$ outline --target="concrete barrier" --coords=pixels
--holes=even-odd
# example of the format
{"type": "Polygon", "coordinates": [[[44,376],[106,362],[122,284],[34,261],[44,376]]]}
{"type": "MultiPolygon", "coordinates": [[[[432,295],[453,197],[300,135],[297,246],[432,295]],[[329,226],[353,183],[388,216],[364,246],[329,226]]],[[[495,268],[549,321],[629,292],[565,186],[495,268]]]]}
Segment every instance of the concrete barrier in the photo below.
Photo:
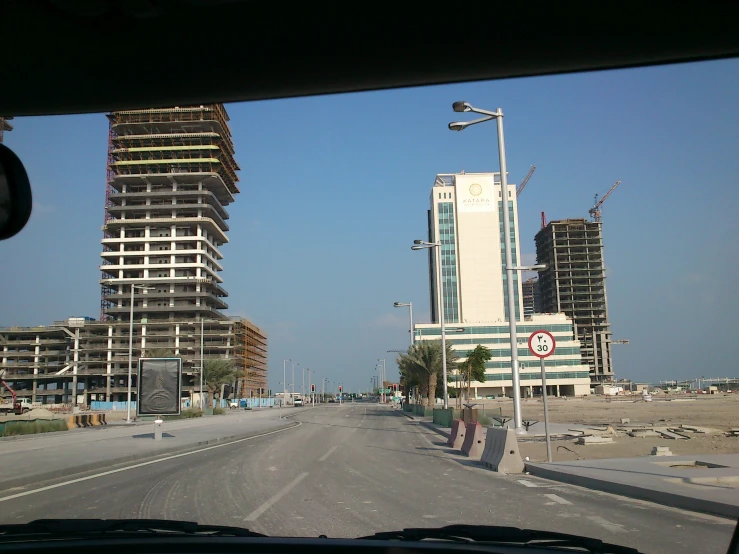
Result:
{"type": "Polygon", "coordinates": [[[506,474],[511,473],[520,473],[524,471],[524,465],[519,451],[515,430],[506,428],[488,428],[485,443],[485,447],[481,457],[481,461],[484,466],[494,471],[506,474]]]}
{"type": "Polygon", "coordinates": [[[479,458],[483,453],[485,442],[485,438],[482,427],[479,423],[474,422],[466,424],[464,440],[461,449],[462,454],[468,457],[475,458],[479,458]]]}
{"type": "Polygon", "coordinates": [[[449,438],[447,442],[447,446],[451,447],[456,450],[457,449],[461,449],[464,442],[465,432],[465,425],[462,419],[454,419],[451,424],[451,432],[449,438]]]}

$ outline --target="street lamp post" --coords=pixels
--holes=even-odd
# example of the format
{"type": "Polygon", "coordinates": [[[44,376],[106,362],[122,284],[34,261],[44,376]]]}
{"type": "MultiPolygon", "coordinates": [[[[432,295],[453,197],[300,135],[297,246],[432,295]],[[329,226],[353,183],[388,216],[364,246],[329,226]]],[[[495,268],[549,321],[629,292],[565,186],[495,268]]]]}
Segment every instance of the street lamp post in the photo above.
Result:
{"type": "Polygon", "coordinates": [[[286,364],[287,362],[291,362],[291,359],[286,359],[288,360],[283,360],[283,383],[282,381],[283,387],[283,398],[281,404],[281,405],[285,403],[286,399],[287,390],[286,387],[286,364]]]}
{"type": "Polygon", "coordinates": [[[295,375],[294,370],[296,365],[298,366],[301,364],[297,363],[293,363],[292,366],[292,373],[291,386],[292,390],[291,397],[291,403],[294,403],[295,383],[295,375]]]}
{"type": "Polygon", "coordinates": [[[413,321],[412,302],[405,303],[399,302],[394,302],[393,306],[396,308],[403,307],[409,307],[410,328],[409,327],[410,339],[410,346],[414,345],[413,321]]]}
{"type": "Polygon", "coordinates": [[[508,197],[507,174],[503,122],[503,111],[499,108],[494,112],[473,107],[468,103],[463,101],[453,102],[453,111],[458,112],[473,112],[485,116],[475,120],[464,122],[453,122],[448,125],[449,129],[455,131],[462,131],[469,126],[495,119],[497,126],[499,162],[500,166],[501,198],[503,217],[504,245],[506,277],[506,287],[508,298],[508,313],[511,350],[511,361],[514,411],[514,426],[517,432],[521,432],[522,428],[521,400],[520,391],[520,379],[518,363],[517,325],[514,281],[514,273],[510,238],[510,218],[508,208],[508,197]]]}
{"type": "Polygon", "coordinates": [[[203,400],[203,393],[204,355],[204,320],[201,315],[201,348],[200,371],[200,381],[199,385],[200,399],[200,409],[204,411],[203,400]]]}
{"type": "MultiPolygon", "coordinates": [[[[129,349],[128,356],[129,360],[128,367],[127,402],[127,417],[126,422],[131,424],[131,408],[132,386],[132,369],[133,347],[134,306],[135,292],[137,288],[141,290],[151,290],[153,287],[131,284],[131,300],[130,311],[129,334],[129,349]]],[[[72,392],[76,396],[76,390],[72,392]]]]}
{"type": "MultiPolygon", "coordinates": [[[[446,333],[444,309],[444,305],[441,264],[441,242],[428,242],[420,240],[415,240],[411,250],[420,250],[430,248],[436,248],[437,281],[439,314],[440,321],[442,358],[443,400],[443,404],[444,410],[448,408],[447,366],[446,353],[446,333]]],[[[434,399],[429,400],[434,402],[434,399]]]]}

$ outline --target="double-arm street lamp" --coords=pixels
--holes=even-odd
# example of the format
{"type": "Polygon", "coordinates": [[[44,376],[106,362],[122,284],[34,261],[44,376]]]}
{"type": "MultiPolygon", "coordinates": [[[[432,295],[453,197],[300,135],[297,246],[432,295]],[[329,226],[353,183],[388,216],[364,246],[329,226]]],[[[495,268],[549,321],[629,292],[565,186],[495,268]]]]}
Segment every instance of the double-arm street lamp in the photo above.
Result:
{"type": "Polygon", "coordinates": [[[448,128],[453,131],[461,131],[472,125],[493,120],[497,122],[498,152],[500,168],[501,196],[503,222],[506,282],[509,327],[511,350],[511,362],[514,410],[514,426],[517,432],[522,432],[522,422],[520,388],[520,379],[518,363],[517,326],[514,278],[515,269],[512,258],[509,209],[507,175],[503,122],[503,112],[499,107],[495,112],[477,108],[464,101],[453,102],[453,111],[458,112],[471,112],[483,115],[483,117],[470,121],[449,123],[448,128]]]}

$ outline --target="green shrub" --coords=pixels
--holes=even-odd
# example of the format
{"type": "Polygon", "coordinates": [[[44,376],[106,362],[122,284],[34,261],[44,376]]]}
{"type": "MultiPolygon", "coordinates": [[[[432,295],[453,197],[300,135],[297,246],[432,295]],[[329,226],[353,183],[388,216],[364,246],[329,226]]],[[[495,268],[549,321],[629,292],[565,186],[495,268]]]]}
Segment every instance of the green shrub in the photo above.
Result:
{"type": "Polygon", "coordinates": [[[226,409],[222,407],[215,407],[213,410],[213,415],[222,415],[226,413],[226,409]]]}
{"type": "Polygon", "coordinates": [[[5,424],[3,431],[2,436],[12,436],[63,431],[68,429],[66,421],[62,420],[36,420],[28,422],[9,422],[5,424]]]}
{"type": "Polygon", "coordinates": [[[182,414],[183,418],[191,418],[202,417],[204,412],[200,409],[190,408],[188,409],[182,410],[181,414],[182,414]]]}

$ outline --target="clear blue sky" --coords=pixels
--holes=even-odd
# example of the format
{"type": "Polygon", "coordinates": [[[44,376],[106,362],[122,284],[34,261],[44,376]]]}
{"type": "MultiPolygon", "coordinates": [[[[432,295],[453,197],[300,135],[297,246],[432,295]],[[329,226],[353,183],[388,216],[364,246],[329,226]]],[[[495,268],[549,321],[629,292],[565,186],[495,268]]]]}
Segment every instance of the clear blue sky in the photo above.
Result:
{"type": "MultiPolygon", "coordinates": [[[[739,60],[653,68],[228,105],[243,191],[230,208],[230,243],[222,248],[230,314],[247,316],[269,332],[270,386],[282,379],[282,359],[289,358],[348,388],[368,387],[377,358],[388,357],[388,377],[398,375],[390,350],[407,346],[407,311],[392,308],[393,301],[412,301],[418,321],[429,320],[426,254],[410,251],[411,240],[424,237],[429,193],[436,173],[498,171],[495,127],[489,123],[455,134],[446,129],[454,99],[504,110],[510,182],[519,183],[533,163],[538,169],[520,198],[521,248],[533,260],[541,210],[551,219],[586,217],[595,193],[604,194],[617,179],[624,182],[603,206],[608,295],[614,338],[628,338],[630,345],[613,347],[617,376],[646,380],[739,374],[735,356],[739,295],[736,288],[739,265],[739,113],[735,107],[739,86],[739,60]]],[[[17,118],[5,142],[24,159],[34,187],[35,207],[29,226],[16,238],[0,243],[0,325],[46,324],[73,315],[99,316],[100,245],[105,181],[107,120],[100,115],[17,118]]]]}

